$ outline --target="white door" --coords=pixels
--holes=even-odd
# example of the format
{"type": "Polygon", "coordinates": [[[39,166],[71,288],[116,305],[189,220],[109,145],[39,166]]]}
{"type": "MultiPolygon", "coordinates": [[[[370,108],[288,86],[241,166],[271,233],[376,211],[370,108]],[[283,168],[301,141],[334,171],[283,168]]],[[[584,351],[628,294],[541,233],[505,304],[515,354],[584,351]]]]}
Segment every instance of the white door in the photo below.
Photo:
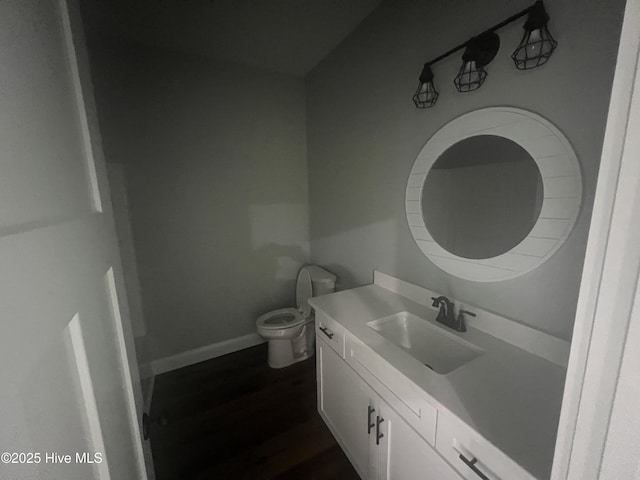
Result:
{"type": "Polygon", "coordinates": [[[130,320],[133,335],[137,339],[146,335],[146,326],[144,321],[141,294],[135,249],[133,239],[133,235],[129,213],[129,202],[127,197],[125,176],[123,166],[119,164],[106,162],[106,167],[110,190],[111,202],[119,248],[120,256],[130,315],[130,320]]]}
{"type": "Polygon", "coordinates": [[[370,444],[375,434],[375,415],[374,402],[376,397],[373,391],[334,351],[331,347],[318,337],[317,342],[318,407],[321,415],[338,441],[360,476],[364,479],[370,478],[370,444]]]}
{"type": "Polygon", "coordinates": [[[82,36],[75,4],[70,13],[66,1],[6,0],[0,3],[0,309],[0,454],[0,478],[76,479],[109,478],[120,480],[146,477],[139,436],[136,403],[140,401],[133,345],[103,161],[96,125],[82,36]]]}
{"type": "Polygon", "coordinates": [[[640,478],[640,410],[638,406],[640,377],[638,348],[640,321],[640,145],[640,0],[628,0],[626,4],[609,109],[578,302],[551,479],[556,480],[611,480],[640,478]]]}
{"type": "Polygon", "coordinates": [[[377,451],[378,461],[378,480],[462,480],[455,470],[437,454],[435,450],[406,423],[393,409],[380,399],[380,405],[379,412],[383,420],[380,426],[381,437],[377,451]]]}

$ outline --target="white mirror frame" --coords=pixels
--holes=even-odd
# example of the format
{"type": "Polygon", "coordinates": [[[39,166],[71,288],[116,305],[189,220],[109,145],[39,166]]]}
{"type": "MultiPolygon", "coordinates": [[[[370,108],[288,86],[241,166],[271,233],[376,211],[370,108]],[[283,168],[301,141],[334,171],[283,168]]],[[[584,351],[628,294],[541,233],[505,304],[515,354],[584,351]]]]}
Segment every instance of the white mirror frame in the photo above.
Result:
{"type": "Polygon", "coordinates": [[[460,278],[481,282],[492,282],[510,279],[531,271],[547,261],[558,249],[570,234],[576,221],[580,208],[582,196],[582,181],[580,168],[575,152],[566,138],[553,124],[536,114],[520,109],[505,107],[494,107],[477,110],[461,116],[448,123],[434,134],[425,145],[415,161],[407,183],[405,202],[407,221],[414,239],[420,249],[429,260],[446,272],[460,278]],[[476,135],[497,135],[511,140],[522,146],[534,159],[541,173],[544,196],[539,217],[528,236],[506,253],[488,259],[471,259],[458,256],[442,248],[430,235],[425,225],[422,209],[422,193],[427,174],[435,162],[446,150],[459,141],[476,135]]]}

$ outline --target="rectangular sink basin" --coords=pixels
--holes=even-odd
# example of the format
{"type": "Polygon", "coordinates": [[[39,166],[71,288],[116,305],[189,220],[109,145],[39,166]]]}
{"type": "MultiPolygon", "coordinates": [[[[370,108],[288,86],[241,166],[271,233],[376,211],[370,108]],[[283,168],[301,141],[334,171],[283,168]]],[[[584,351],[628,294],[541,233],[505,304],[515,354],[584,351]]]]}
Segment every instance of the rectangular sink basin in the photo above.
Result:
{"type": "Polygon", "coordinates": [[[446,374],[463,365],[482,354],[483,350],[451,333],[446,331],[444,326],[441,328],[409,312],[402,312],[390,316],[369,322],[367,325],[381,335],[406,351],[415,358],[438,374],[446,374]]]}

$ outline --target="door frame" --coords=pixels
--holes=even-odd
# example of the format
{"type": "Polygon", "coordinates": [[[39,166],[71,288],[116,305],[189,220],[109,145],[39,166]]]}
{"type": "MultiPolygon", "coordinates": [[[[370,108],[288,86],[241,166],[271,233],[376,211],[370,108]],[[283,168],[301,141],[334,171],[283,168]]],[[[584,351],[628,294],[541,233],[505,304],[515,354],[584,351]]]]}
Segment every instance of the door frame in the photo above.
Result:
{"type": "MultiPolygon", "coordinates": [[[[574,479],[584,480],[602,478],[607,444],[612,441],[632,455],[631,449],[635,449],[634,459],[638,456],[638,438],[632,441],[632,432],[610,431],[611,415],[620,385],[629,380],[630,370],[620,370],[625,354],[629,355],[632,347],[628,334],[630,330],[640,328],[640,314],[633,304],[640,296],[638,278],[640,270],[640,138],[636,132],[640,131],[640,65],[638,61],[640,50],[640,0],[627,0],[614,78],[582,277],[551,478],[555,480],[574,479]]],[[[622,475],[616,478],[635,478],[622,475]]],[[[617,456],[625,456],[619,450],[617,456]]]]}

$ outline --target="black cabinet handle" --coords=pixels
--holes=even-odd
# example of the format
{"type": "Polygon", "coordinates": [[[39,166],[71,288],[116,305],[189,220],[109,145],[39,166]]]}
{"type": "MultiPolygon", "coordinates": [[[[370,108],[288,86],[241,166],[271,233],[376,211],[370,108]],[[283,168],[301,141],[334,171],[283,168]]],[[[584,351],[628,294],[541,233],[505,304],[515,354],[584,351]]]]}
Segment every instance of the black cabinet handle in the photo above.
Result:
{"type": "Polygon", "coordinates": [[[477,476],[483,480],[490,480],[483,472],[476,467],[477,460],[475,457],[470,460],[465,457],[464,455],[460,454],[459,457],[477,476]]]}
{"type": "Polygon", "coordinates": [[[371,432],[371,430],[375,425],[371,420],[371,416],[375,411],[376,410],[369,405],[368,408],[368,413],[367,424],[368,436],[371,432]]]}
{"type": "Polygon", "coordinates": [[[376,445],[380,445],[379,444],[380,439],[384,436],[380,431],[380,424],[385,420],[381,417],[376,415],[376,445]]]}
{"type": "Polygon", "coordinates": [[[332,339],[334,335],[334,333],[329,332],[327,327],[319,327],[319,331],[320,330],[330,339],[332,339]]]}

